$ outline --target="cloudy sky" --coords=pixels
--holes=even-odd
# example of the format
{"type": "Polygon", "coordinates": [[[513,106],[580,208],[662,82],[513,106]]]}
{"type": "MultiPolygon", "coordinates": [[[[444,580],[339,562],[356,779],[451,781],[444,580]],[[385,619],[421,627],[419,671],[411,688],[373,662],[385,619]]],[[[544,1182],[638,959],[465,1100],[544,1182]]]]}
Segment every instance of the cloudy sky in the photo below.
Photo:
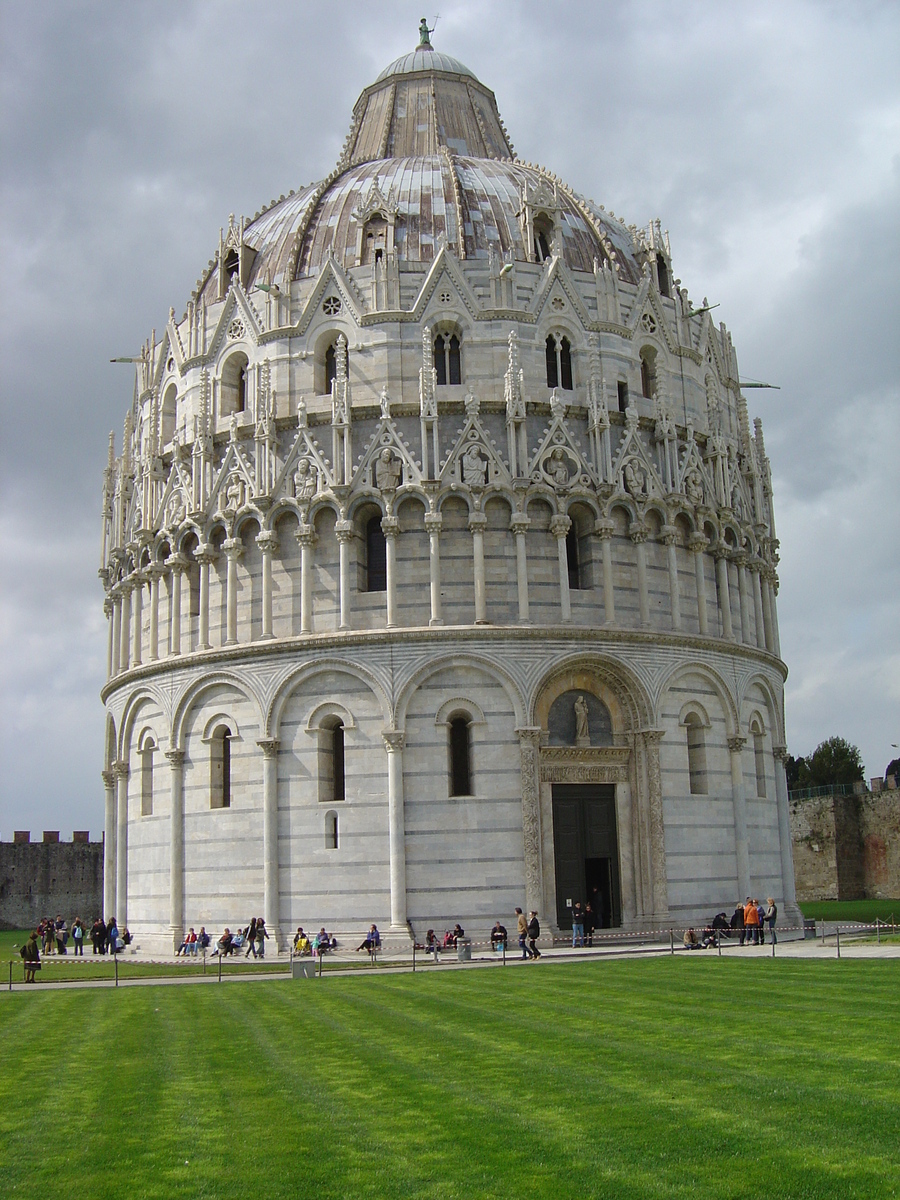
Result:
{"type": "MultiPolygon", "coordinates": [[[[779,384],[781,391],[748,391],[751,416],[761,416],[774,473],[781,554],[779,610],[787,683],[788,748],[806,754],[828,735],[840,734],[860,746],[869,776],[883,771],[900,739],[900,391],[898,280],[900,276],[900,6],[892,2],[750,2],[443,0],[433,44],[465,62],[494,92],[520,157],[543,164],[631,223],[660,216],[671,237],[674,269],[697,303],[706,295],[733,333],[743,377],[779,384]]],[[[356,97],[386,64],[415,45],[421,3],[307,3],[300,0],[40,0],[0,0],[2,316],[0,462],[0,837],[16,829],[102,830],[102,687],[106,640],[99,581],[100,489],[109,429],[120,431],[132,391],[131,369],[107,360],[135,353],[173,305],[179,315],[231,212],[250,215],[272,198],[328,173],[338,157],[356,97]]]]}

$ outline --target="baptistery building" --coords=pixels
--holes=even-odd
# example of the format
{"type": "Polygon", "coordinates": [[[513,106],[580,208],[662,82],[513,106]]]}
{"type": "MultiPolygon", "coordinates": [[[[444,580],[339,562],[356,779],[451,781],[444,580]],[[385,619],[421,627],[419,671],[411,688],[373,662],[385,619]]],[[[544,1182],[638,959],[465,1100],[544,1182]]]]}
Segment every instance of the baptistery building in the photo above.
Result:
{"type": "Polygon", "coordinates": [[[750,422],[730,333],[689,300],[661,224],[629,225],[549,171],[517,157],[491,91],[462,63],[433,47],[423,25],[418,48],[389,65],[358,98],[341,158],[328,178],[282,196],[251,218],[230,217],[187,303],[143,346],[120,453],[111,435],[105,480],[101,571],[108,627],[104,904],[146,947],[172,948],[188,925],[218,929],[261,914],[280,944],[299,923],[355,932],[373,922],[401,941],[458,920],[474,934],[519,907],[538,910],[546,928],[566,929],[573,901],[593,899],[603,926],[640,931],[694,922],[748,895],[772,896],[796,915],[786,786],[783,685],[776,606],[778,560],[769,469],[760,422],[750,422]]]}

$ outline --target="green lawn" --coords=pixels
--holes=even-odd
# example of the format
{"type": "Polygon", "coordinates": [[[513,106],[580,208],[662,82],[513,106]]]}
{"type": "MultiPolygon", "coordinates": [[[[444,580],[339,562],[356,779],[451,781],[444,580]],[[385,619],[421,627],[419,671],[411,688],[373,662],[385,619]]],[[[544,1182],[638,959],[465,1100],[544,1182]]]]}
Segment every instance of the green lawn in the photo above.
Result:
{"type": "Polygon", "coordinates": [[[836,1199],[900,1196],[900,965],[895,961],[802,961],[668,956],[654,960],[542,964],[502,969],[355,978],[335,973],[318,981],[102,990],[20,991],[0,997],[4,1068],[0,1075],[0,1195],[80,1198],[274,1197],[584,1198],[836,1199]]]}
{"type": "Polygon", "coordinates": [[[900,899],[882,900],[831,901],[802,902],[800,907],[805,917],[829,922],[864,923],[874,922],[877,918],[881,921],[893,920],[900,927],[900,899]]]}

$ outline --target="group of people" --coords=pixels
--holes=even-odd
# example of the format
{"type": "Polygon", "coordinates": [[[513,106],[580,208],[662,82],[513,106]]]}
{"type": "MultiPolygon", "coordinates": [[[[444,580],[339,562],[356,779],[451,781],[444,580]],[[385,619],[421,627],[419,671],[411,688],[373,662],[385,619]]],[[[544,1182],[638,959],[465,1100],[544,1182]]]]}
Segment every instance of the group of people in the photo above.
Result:
{"type": "Polygon", "coordinates": [[[299,926],[293,940],[293,951],[296,956],[310,956],[315,957],[336,949],[338,944],[337,939],[332,937],[323,926],[318,933],[311,937],[304,931],[303,926],[299,926]]]}
{"type": "Polygon", "coordinates": [[[198,935],[193,927],[190,928],[175,955],[184,957],[205,952],[212,940],[202,925],[198,935]]]}
{"type": "Polygon", "coordinates": [[[224,932],[216,943],[214,952],[223,957],[238,956],[243,952],[245,957],[251,957],[261,959],[265,958],[265,942],[270,938],[263,917],[252,919],[249,925],[232,933],[229,927],[225,927],[224,932]]]}
{"type": "MultiPolygon", "coordinates": [[[[41,955],[67,955],[70,942],[75,956],[83,956],[86,931],[80,916],[75,918],[70,929],[63,916],[59,915],[54,919],[49,917],[42,919],[20,949],[20,954],[23,960],[26,983],[35,982],[35,973],[41,969],[41,955]]],[[[115,917],[105,923],[101,917],[97,917],[89,932],[94,954],[119,954],[133,939],[127,928],[120,932],[115,917]]]]}
{"type": "Polygon", "coordinates": [[[683,938],[684,948],[691,950],[716,947],[723,938],[739,938],[740,945],[765,945],[767,925],[771,944],[777,944],[775,929],[778,911],[774,898],[768,896],[764,906],[756,899],[748,897],[743,904],[739,900],[729,921],[726,911],[718,912],[709,924],[698,934],[694,928],[687,929],[683,938]]]}

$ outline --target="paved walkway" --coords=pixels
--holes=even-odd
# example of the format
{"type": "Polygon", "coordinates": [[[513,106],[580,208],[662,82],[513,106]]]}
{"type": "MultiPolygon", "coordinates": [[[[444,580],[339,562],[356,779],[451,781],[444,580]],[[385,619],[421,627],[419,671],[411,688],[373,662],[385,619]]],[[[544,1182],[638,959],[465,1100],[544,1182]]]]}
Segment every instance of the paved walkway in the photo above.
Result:
{"type": "MultiPolygon", "coordinates": [[[[180,967],[197,965],[198,960],[155,955],[144,955],[139,952],[119,957],[119,987],[204,985],[218,983],[218,959],[207,959],[207,974],[179,974],[180,967]],[[129,967],[138,964],[172,965],[172,975],[129,978],[129,967]]],[[[796,959],[900,959],[900,943],[862,942],[842,933],[839,954],[836,937],[830,933],[826,941],[779,938],[774,957],[796,959]]],[[[673,952],[668,944],[611,942],[583,949],[562,945],[542,950],[541,963],[580,962],[669,955],[673,952]]],[[[382,954],[374,967],[365,955],[341,950],[325,958],[323,975],[335,974],[335,967],[356,968],[339,974],[365,974],[386,971],[404,973],[413,971],[410,954],[382,954]]],[[[115,987],[112,960],[102,960],[110,975],[102,979],[51,979],[56,966],[52,957],[39,984],[24,985],[20,963],[14,963],[12,991],[52,991],[76,988],[99,989],[115,987]]],[[[290,959],[288,955],[267,957],[264,964],[250,962],[245,970],[233,973],[228,969],[233,960],[225,960],[221,983],[235,983],[290,979],[290,959]]],[[[416,956],[416,970],[424,971],[503,967],[503,959],[484,946],[473,946],[472,961],[460,962],[454,952],[443,953],[437,966],[420,951],[416,956]]],[[[722,957],[739,958],[746,962],[773,957],[771,942],[761,946],[722,944],[722,957]]],[[[674,952],[680,956],[700,959],[720,957],[715,949],[687,953],[677,941],[674,952]]],[[[82,967],[102,961],[92,955],[81,960],[69,959],[62,969],[76,971],[82,967]]],[[[521,959],[517,947],[506,956],[506,967],[538,967],[521,959]]],[[[3,993],[9,994],[8,966],[1,986],[3,993]]]]}

